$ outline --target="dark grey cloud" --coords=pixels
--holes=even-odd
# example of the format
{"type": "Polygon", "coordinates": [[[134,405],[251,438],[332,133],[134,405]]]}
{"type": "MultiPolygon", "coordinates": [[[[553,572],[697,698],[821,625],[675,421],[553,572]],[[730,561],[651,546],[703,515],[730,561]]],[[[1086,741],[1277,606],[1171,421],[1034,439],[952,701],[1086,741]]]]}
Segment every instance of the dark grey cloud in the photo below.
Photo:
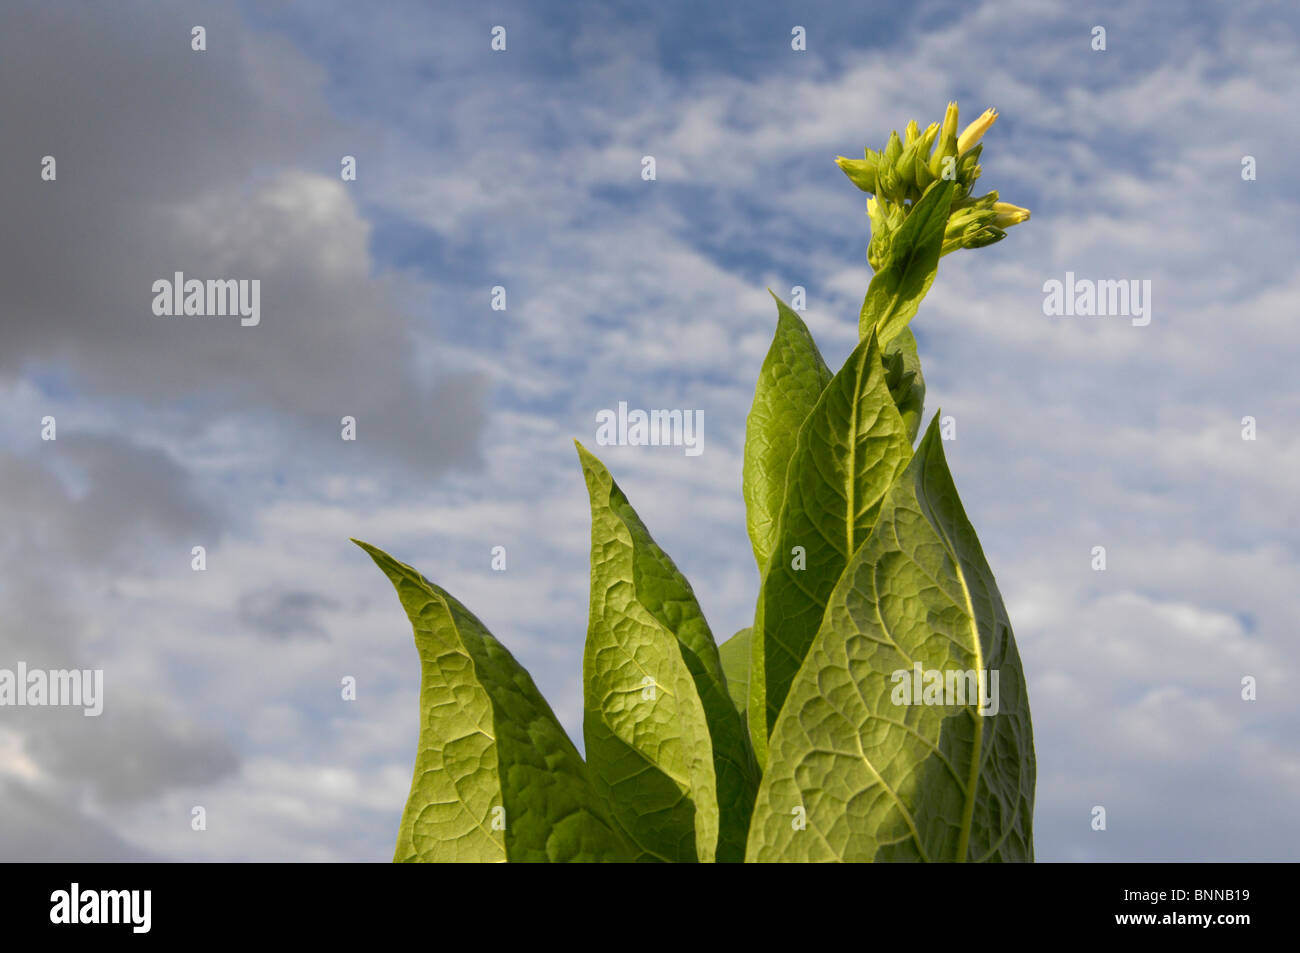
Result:
{"type": "MultiPolygon", "coordinates": [[[[342,154],[359,155],[364,173],[367,132],[332,117],[322,71],[282,40],[248,31],[233,7],[123,2],[107,8],[18,2],[0,9],[0,110],[6,141],[0,164],[0,383],[33,382],[58,417],[58,441],[30,444],[37,421],[8,416],[0,439],[0,664],[106,669],[106,709],[97,719],[57,708],[6,712],[0,727],[17,732],[22,754],[40,777],[30,786],[0,763],[0,858],[54,860],[149,859],[111,834],[83,806],[139,806],[172,790],[216,784],[239,772],[242,758],[228,737],[181,701],[190,686],[176,683],[174,696],[112,660],[156,656],[157,672],[166,670],[168,645],[154,642],[176,596],[166,579],[187,571],[191,545],[217,546],[248,510],[247,486],[283,480],[286,473],[383,472],[433,473],[475,462],[486,385],[478,374],[428,372],[434,316],[412,318],[412,286],[374,271],[356,190],[337,176],[342,154]],[[152,284],[179,271],[188,277],[260,280],[260,325],[242,328],[237,319],[154,316],[152,284]],[[257,461],[232,482],[197,472],[172,449],[215,430],[249,433],[257,461]],[[152,576],[159,582],[123,627],[122,607],[152,576]],[[340,441],[340,417],[357,418],[358,442],[340,441]],[[208,51],[190,50],[190,28],[207,27],[208,51]],[[40,179],[45,155],[56,158],[57,180],[40,179]],[[94,400],[94,420],[76,419],[89,398],[94,400]]],[[[267,639],[316,638],[331,601],[307,592],[253,591],[227,610],[267,639]]]]}
{"type": "MultiPolygon", "coordinates": [[[[6,527],[0,557],[0,666],[24,661],[32,668],[101,668],[97,652],[83,645],[99,616],[99,581],[152,570],[160,555],[172,551],[174,561],[188,561],[188,544],[194,537],[216,540],[221,526],[220,512],[203,500],[189,472],[162,450],[143,446],[126,437],[63,430],[57,440],[39,443],[27,456],[0,452],[0,522],[6,527]]],[[[166,705],[140,703],[109,669],[105,671],[105,706],[99,717],[86,717],[80,709],[4,709],[0,727],[19,731],[24,752],[62,792],[81,791],[101,803],[125,802],[153,796],[175,786],[203,784],[225,776],[239,767],[236,753],[220,734],[180,720],[166,705]]],[[[71,853],[69,857],[96,859],[136,856],[102,834],[91,836],[86,854],[71,853]]],[[[9,825],[0,825],[0,846],[9,857],[22,858],[25,838],[14,837],[9,825]]],[[[90,820],[81,817],[64,825],[94,827],[90,820]]],[[[31,856],[50,859],[43,848],[31,856]]],[[[73,799],[58,811],[72,812],[73,799]]],[[[50,843],[58,849],[61,833],[50,843]]]]}
{"type": "Polygon", "coordinates": [[[0,375],[14,376],[34,366],[66,370],[71,388],[160,408],[178,400],[195,402],[187,419],[196,429],[228,413],[278,421],[286,430],[280,463],[298,462],[305,453],[339,448],[339,418],[355,415],[368,456],[408,462],[425,474],[473,462],[485,384],[474,372],[431,376],[416,366],[415,330],[397,280],[373,274],[368,251],[369,228],[337,171],[342,154],[365,155],[366,133],[331,119],[320,71],[282,41],[256,38],[227,9],[127,3],[107,11],[36,4],[7,5],[0,19],[0,108],[9,144],[1,154],[0,283],[6,297],[0,313],[0,375]],[[153,282],[180,272],[189,277],[261,280],[261,324],[242,328],[236,318],[160,317],[152,314],[153,282]],[[190,50],[190,27],[197,22],[207,27],[208,51],[190,50]],[[41,160],[48,154],[57,160],[57,181],[41,181],[41,160]]]}
{"type": "Polygon", "coordinates": [[[7,861],[35,860],[52,863],[87,862],[148,862],[164,859],[126,843],[101,822],[92,819],[64,800],[15,780],[0,778],[0,801],[5,807],[0,813],[0,859],[7,861]]]}
{"type": "Polygon", "coordinates": [[[340,603],[322,594],[300,589],[282,589],[273,587],[247,593],[241,596],[237,609],[237,617],[242,625],[253,630],[262,637],[274,641],[285,641],[296,638],[326,639],[328,635],[319,617],[320,612],[340,609],[340,603]]]}
{"type": "Polygon", "coordinates": [[[127,436],[62,431],[57,440],[39,443],[39,449],[25,456],[0,452],[0,510],[6,521],[6,542],[0,549],[0,559],[20,565],[33,563],[35,556],[61,566],[120,570],[133,568],[132,555],[156,541],[177,543],[194,538],[214,540],[223,522],[219,508],[205,500],[189,473],[164,450],[140,445],[127,436]]]}
{"type": "Polygon", "coordinates": [[[128,437],[61,431],[58,440],[40,443],[28,455],[0,451],[0,523],[6,528],[0,539],[0,660],[21,658],[44,667],[77,666],[77,639],[94,612],[94,602],[85,602],[83,586],[122,572],[149,572],[165,561],[188,564],[191,543],[197,538],[211,544],[221,537],[222,511],[205,500],[189,473],[162,450],[139,445],[128,437]]]}
{"type": "Polygon", "coordinates": [[[25,709],[23,716],[28,728],[25,750],[30,759],[58,782],[61,790],[86,791],[103,803],[126,803],[156,796],[172,788],[208,785],[236,772],[240,761],[230,744],[218,731],[177,716],[169,707],[122,697],[111,670],[105,672],[104,709],[97,717],[86,717],[79,708],[25,709]]]}

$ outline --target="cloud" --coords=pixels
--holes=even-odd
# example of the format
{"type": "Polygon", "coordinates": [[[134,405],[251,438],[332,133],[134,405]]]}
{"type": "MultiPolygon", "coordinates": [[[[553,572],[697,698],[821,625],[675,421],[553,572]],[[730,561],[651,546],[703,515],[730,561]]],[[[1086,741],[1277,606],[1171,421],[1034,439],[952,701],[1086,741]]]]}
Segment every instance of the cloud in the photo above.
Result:
{"type": "Polygon", "coordinates": [[[32,6],[8,14],[24,24],[0,37],[0,108],[13,141],[40,145],[37,153],[8,149],[0,160],[0,175],[17,186],[0,195],[0,281],[7,290],[0,326],[6,341],[0,374],[17,374],[33,367],[59,367],[81,388],[143,407],[182,400],[206,412],[190,422],[226,415],[276,416],[297,454],[337,451],[341,417],[356,416],[370,450],[427,474],[473,463],[485,391],[480,376],[451,369],[430,381],[414,359],[422,332],[404,299],[413,289],[377,274],[368,250],[369,228],[346,184],[339,179],[339,140],[357,136],[330,117],[321,70],[280,42],[248,32],[228,12],[205,20],[211,42],[208,53],[192,53],[177,11],[158,18],[141,5],[107,21],[32,6]],[[241,328],[237,319],[153,315],[153,283],[180,272],[190,277],[260,280],[261,325],[241,328]],[[59,162],[57,181],[41,181],[39,158],[47,153],[59,162]],[[56,48],[75,69],[46,70],[45,50],[56,48]]]}
{"type": "Polygon", "coordinates": [[[202,498],[190,474],[159,448],[141,446],[127,436],[92,434],[63,430],[57,440],[38,443],[39,450],[26,454],[0,451],[0,482],[7,490],[0,500],[0,518],[7,529],[0,545],[0,650],[40,667],[81,667],[78,643],[101,596],[96,590],[115,574],[133,569],[147,571],[167,562],[188,561],[189,546],[180,544],[194,538],[215,539],[220,533],[221,513],[202,498]]]}
{"type": "Polygon", "coordinates": [[[155,797],[170,788],[206,786],[236,771],[240,760],[221,733],[178,716],[173,709],[124,694],[110,669],[105,675],[105,704],[92,729],[80,709],[34,709],[27,719],[27,755],[65,792],[83,790],[109,805],[155,797]]]}
{"type": "Polygon", "coordinates": [[[333,599],[311,591],[268,588],[245,594],[240,600],[237,613],[240,621],[263,637],[274,640],[284,640],[294,638],[328,638],[317,616],[319,612],[338,608],[339,604],[333,599]]]}
{"type": "Polygon", "coordinates": [[[162,859],[158,855],[128,843],[112,830],[111,824],[92,820],[76,807],[47,792],[38,792],[14,780],[0,778],[0,796],[7,808],[0,814],[0,841],[8,860],[38,860],[45,863],[79,863],[156,862],[162,859]]]}

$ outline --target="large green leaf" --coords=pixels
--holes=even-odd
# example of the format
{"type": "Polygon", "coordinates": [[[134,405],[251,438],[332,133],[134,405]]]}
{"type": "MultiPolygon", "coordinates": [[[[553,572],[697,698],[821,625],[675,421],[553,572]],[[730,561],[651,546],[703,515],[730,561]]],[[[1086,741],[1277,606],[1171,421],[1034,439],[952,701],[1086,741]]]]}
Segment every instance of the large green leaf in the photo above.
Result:
{"type": "Polygon", "coordinates": [[[751,650],[752,628],[746,628],[739,631],[719,647],[719,654],[726,677],[729,695],[744,720],[747,716],[751,660],[751,650]]]}
{"type": "Polygon", "coordinates": [[[826,601],[850,557],[871,531],[883,495],[912,454],[906,426],[889,391],[874,331],[861,342],[824,391],[799,432],[790,464],[783,507],[778,521],[777,546],[761,584],[754,628],[748,726],[760,766],[766,762],[766,741],[790,685],[820,624],[826,601]]]}
{"type": "Polygon", "coordinates": [[[411,622],[422,669],[420,696],[421,724],[413,782],[399,830],[394,861],[620,861],[632,859],[632,847],[618,831],[589,780],[586,766],[527,672],[463,605],[411,568],[369,544],[354,540],[390,579],[411,622]]]}
{"type": "Polygon", "coordinates": [[[860,313],[860,337],[865,338],[873,327],[885,349],[916,314],[935,277],[956,183],[952,181],[939,181],[931,185],[892,237],[888,263],[872,278],[860,313]]]}
{"type": "Polygon", "coordinates": [[[794,450],[797,433],[832,376],[803,320],[773,294],[778,310],[778,323],[772,344],[760,370],[751,411],[747,419],[743,471],[743,486],[749,536],[760,573],[764,570],[776,543],[776,523],[784,497],[787,467],[794,450]]]}
{"type": "Polygon", "coordinates": [[[688,582],[653,539],[603,464],[579,445],[578,449],[591,499],[592,517],[591,598],[588,635],[584,659],[585,705],[584,731],[592,779],[610,803],[614,817],[640,849],[643,860],[740,862],[743,858],[758,773],[741,718],[729,698],[718,650],[688,582]]]}
{"type": "Polygon", "coordinates": [[[909,444],[915,442],[924,408],[925,384],[921,369],[916,340],[910,328],[904,327],[890,342],[884,351],[883,360],[886,370],[886,380],[893,399],[907,427],[909,444]]]}
{"type": "Polygon", "coordinates": [[[769,761],[756,804],[748,851],[748,860],[853,861],[891,860],[1032,861],[1032,823],[1035,765],[1029,710],[1022,668],[1005,610],[980,546],[958,498],[943,453],[935,417],[908,467],[889,491],[870,539],[857,551],[831,597],[826,616],[771,735],[769,761]],[[931,697],[932,704],[914,704],[900,693],[919,664],[923,673],[998,672],[987,716],[978,713],[977,699],[931,697]]]}

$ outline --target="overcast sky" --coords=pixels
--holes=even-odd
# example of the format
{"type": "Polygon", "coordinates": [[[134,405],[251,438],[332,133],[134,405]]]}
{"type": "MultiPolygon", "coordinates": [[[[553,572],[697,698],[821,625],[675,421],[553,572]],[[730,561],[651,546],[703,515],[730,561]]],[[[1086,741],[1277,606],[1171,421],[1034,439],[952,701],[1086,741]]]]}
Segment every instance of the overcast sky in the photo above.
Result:
{"type": "Polygon", "coordinates": [[[702,409],[705,448],[599,448],[644,521],[691,581],[719,642],[751,621],[757,585],[739,490],[745,416],[777,316],[766,289],[807,288],[807,320],[832,368],[851,352],[868,272],[863,197],[832,163],[958,100],[967,118],[994,104],[1003,115],[985,140],[983,183],[1034,214],[996,247],[948,256],[914,324],[928,385],[927,407],[955,417],[957,438],[944,449],[1007,604],[1026,669],[1038,758],[1036,845],[1039,860],[1295,860],[1300,854],[1300,597],[1298,242],[1300,17],[1290,3],[963,3],[244,3],[5,3],[0,29],[0,667],[104,669],[105,711],[0,708],[0,859],[389,860],[415,754],[419,668],[408,625],[389,584],[348,536],[380,545],[458,595],[527,666],[574,738],[579,739],[589,535],[586,492],[571,438],[592,445],[601,408],[702,409]],[[152,283],[175,274],[261,280],[261,322],[154,315],[152,283]],[[1151,281],[1151,320],[1043,315],[1043,283],[1066,276],[1151,281]],[[491,571],[491,547],[506,546],[507,571],[491,571]],[[342,416],[357,418],[357,441],[340,440],[342,416]],[[494,25],[507,28],[506,52],[489,49],[494,25]],[[342,156],[356,156],[357,181],[341,180],[342,156]],[[191,571],[192,547],[206,547],[207,571],[191,571]],[[193,26],[206,27],[206,52],[190,50],[193,26]],[[344,676],[357,678],[357,701],[339,697],[344,676]],[[807,51],[790,49],[793,26],[806,28],[807,51]],[[1258,680],[1257,701],[1240,698],[1245,675],[1258,680]],[[43,417],[57,419],[57,441],[41,440],[43,417]],[[656,181],[640,178],[644,155],[656,157],[656,181]],[[1095,805],[1107,808],[1107,830],[1090,828],[1095,805]],[[1107,571],[1093,571],[1093,546],[1106,547],[1107,571]],[[206,809],[207,831],[191,830],[193,807],[206,809]],[[495,285],[507,289],[506,311],[490,308],[495,285]]]}

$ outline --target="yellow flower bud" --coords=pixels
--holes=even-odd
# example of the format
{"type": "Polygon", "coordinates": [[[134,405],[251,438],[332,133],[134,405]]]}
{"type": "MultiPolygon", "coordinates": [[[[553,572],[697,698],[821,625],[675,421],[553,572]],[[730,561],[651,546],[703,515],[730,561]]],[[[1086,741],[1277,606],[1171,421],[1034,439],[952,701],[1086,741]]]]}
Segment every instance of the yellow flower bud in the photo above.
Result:
{"type": "Polygon", "coordinates": [[[855,185],[863,191],[874,194],[877,188],[876,169],[876,162],[869,158],[862,160],[853,160],[838,156],[835,161],[855,185]]]}
{"type": "Polygon", "coordinates": [[[883,164],[892,165],[901,157],[903,150],[902,142],[897,131],[892,131],[885,148],[883,151],[883,164]]]}
{"type": "Polygon", "coordinates": [[[978,118],[965,128],[958,139],[957,151],[960,156],[975,146],[999,116],[995,108],[990,107],[978,118]]]}
{"type": "Polygon", "coordinates": [[[993,211],[997,214],[993,224],[1001,228],[1005,228],[1028,221],[1031,215],[1029,210],[1010,203],[996,202],[993,206],[993,211]]]}
{"type": "Polygon", "coordinates": [[[946,109],[942,127],[941,140],[951,136],[955,137],[957,133],[958,115],[958,106],[956,102],[949,102],[946,109]]]}

